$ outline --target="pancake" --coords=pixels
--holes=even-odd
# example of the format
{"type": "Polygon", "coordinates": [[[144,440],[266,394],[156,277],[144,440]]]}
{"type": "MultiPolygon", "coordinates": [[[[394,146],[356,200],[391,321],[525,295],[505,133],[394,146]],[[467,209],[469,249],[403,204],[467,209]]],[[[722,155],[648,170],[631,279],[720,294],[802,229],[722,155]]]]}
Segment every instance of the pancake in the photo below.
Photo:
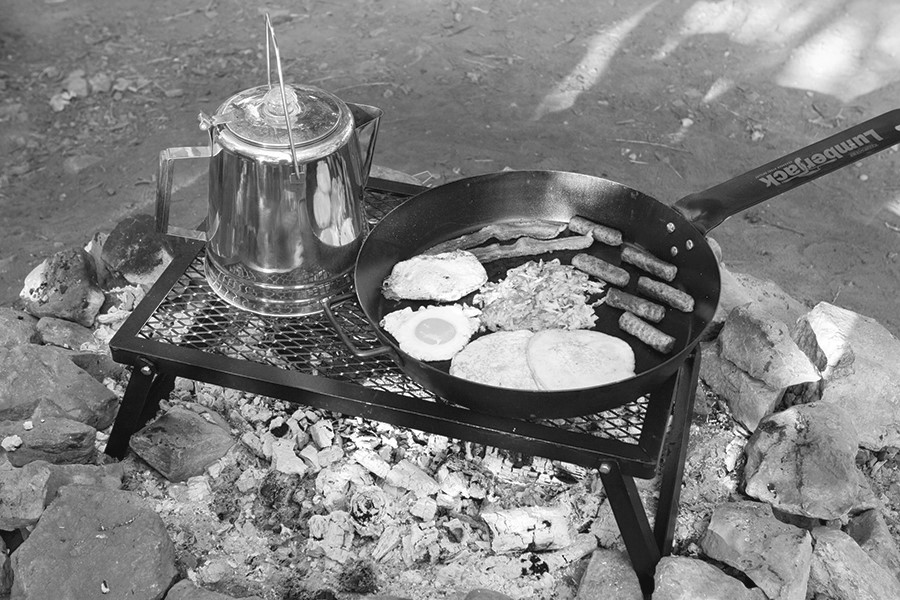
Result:
{"type": "Polygon", "coordinates": [[[627,342],[619,338],[599,332],[588,330],[573,330],[551,329],[535,333],[527,343],[526,356],[528,367],[541,389],[550,390],[576,389],[599,386],[635,376],[635,360],[633,351],[627,342]]]}
{"type": "Polygon", "coordinates": [[[534,334],[526,329],[517,331],[503,331],[485,335],[470,342],[466,347],[453,357],[449,371],[451,375],[483,384],[514,389],[535,390],[540,389],[529,368],[526,356],[526,347],[534,334]]]}

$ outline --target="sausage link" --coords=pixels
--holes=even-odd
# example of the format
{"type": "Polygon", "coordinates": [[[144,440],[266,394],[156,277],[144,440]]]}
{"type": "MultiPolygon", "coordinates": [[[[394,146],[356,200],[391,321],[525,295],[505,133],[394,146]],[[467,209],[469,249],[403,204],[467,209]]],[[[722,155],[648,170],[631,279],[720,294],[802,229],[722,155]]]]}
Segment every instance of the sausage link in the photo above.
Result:
{"type": "Polygon", "coordinates": [[[573,216],[570,220],[568,225],[569,229],[575,233],[585,235],[590,233],[596,241],[613,246],[618,246],[622,244],[622,235],[619,230],[603,225],[597,223],[580,216],[573,216]]]}
{"type": "Polygon", "coordinates": [[[674,347],[675,343],[675,338],[666,334],[630,312],[624,312],[620,317],[618,323],[620,328],[624,331],[636,337],[649,346],[664,354],[670,353],[674,347]]]}
{"type": "Polygon", "coordinates": [[[637,282],[637,290],[655,299],[666,303],[680,311],[688,313],[693,311],[694,307],[694,300],[690,295],[662,282],[656,281],[647,277],[641,276],[637,282]]]}
{"type": "Polygon", "coordinates": [[[605,303],[609,306],[630,312],[647,320],[657,323],[665,316],[665,308],[661,305],[612,287],[607,293],[605,299],[605,303]]]}
{"type": "Polygon", "coordinates": [[[630,278],[629,272],[591,255],[581,253],[574,256],[571,262],[573,266],[586,273],[607,282],[620,287],[626,286],[630,278]]]}
{"type": "Polygon", "coordinates": [[[673,281],[677,273],[677,266],[660,259],[643,249],[632,246],[625,246],[622,250],[621,261],[629,263],[659,278],[669,282],[673,281]]]}

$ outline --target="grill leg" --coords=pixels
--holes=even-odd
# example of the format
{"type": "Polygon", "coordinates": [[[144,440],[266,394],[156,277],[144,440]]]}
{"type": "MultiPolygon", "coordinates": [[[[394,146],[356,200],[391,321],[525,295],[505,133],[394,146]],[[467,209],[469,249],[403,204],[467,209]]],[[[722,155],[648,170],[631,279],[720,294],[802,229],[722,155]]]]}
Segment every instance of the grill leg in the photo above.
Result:
{"type": "Polygon", "coordinates": [[[660,558],[660,551],[650,527],[644,507],[633,478],[622,474],[617,462],[611,461],[603,464],[600,470],[600,475],[604,490],[610,503],[620,532],[623,538],[630,559],[644,593],[649,595],[653,589],[655,568],[660,558]]]}
{"type": "Polygon", "coordinates": [[[674,398],[671,419],[668,430],[668,447],[662,467],[658,503],[652,531],[644,507],[633,478],[622,473],[616,461],[604,462],[599,469],[601,480],[634,569],[645,595],[649,596],[653,591],[655,570],[660,558],[671,552],[679,503],[691,421],[700,363],[699,351],[695,350],[679,370],[673,392],[674,398]]]}
{"type": "Polygon", "coordinates": [[[663,556],[671,553],[678,511],[692,415],[700,363],[700,353],[696,349],[679,372],[672,418],[670,425],[670,445],[662,469],[658,504],[654,530],[658,546],[663,556]]]}
{"type": "Polygon", "coordinates": [[[161,398],[169,394],[174,387],[174,375],[158,372],[153,364],[144,360],[139,360],[134,367],[126,389],[104,452],[113,458],[122,459],[127,452],[130,439],[133,433],[149,421],[157,412],[161,398]]]}

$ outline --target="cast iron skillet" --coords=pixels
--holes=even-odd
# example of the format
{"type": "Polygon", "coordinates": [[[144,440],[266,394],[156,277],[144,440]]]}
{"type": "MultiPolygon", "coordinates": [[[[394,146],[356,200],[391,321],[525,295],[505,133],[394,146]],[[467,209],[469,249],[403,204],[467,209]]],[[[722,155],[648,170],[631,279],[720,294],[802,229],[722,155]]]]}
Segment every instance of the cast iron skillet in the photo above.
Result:
{"type": "MultiPolygon", "coordinates": [[[[734,214],[900,142],[900,109],[896,109],[706,190],[686,196],[670,206],[625,185],[597,177],[558,171],[508,171],[457,180],[422,192],[391,211],[372,230],[359,251],[355,272],[355,288],[360,307],[386,347],[362,352],[341,332],[345,342],[360,356],[389,352],[406,375],[447,401],[481,412],[519,418],[563,418],[595,413],[630,402],[652,390],[673,374],[692,351],[715,313],[721,290],[717,261],[704,235],[734,214]],[[637,374],[629,379],[601,386],[561,391],[527,391],[494,387],[450,376],[449,361],[429,363],[408,356],[379,324],[385,314],[407,306],[417,307],[428,303],[388,301],[382,294],[382,284],[396,263],[421,253],[434,244],[474,231],[492,223],[529,218],[566,222],[575,214],[621,230],[626,243],[636,243],[679,268],[674,284],[695,298],[695,310],[689,315],[670,308],[658,328],[676,338],[675,349],[664,356],[618,329],[619,310],[600,305],[596,330],[624,338],[634,348],[637,374]]],[[[559,258],[567,265],[574,251],[491,262],[485,265],[492,282],[504,277],[507,269],[533,259],[559,258]]],[[[587,252],[619,265],[619,249],[595,242],[587,252]]],[[[633,276],[626,290],[634,293],[639,270],[626,266],[633,276]]],[[[336,325],[329,303],[325,309],[336,325]]],[[[471,296],[460,301],[471,304],[471,296]]]]}

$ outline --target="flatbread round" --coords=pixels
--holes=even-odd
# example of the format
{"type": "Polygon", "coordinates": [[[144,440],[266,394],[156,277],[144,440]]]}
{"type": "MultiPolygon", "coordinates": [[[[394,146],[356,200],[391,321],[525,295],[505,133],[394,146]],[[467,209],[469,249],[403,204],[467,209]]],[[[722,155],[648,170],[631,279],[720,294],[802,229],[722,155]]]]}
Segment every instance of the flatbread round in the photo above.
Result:
{"type": "Polygon", "coordinates": [[[552,329],[536,332],[528,342],[526,349],[527,364],[541,389],[550,390],[576,389],[599,386],[635,376],[635,355],[628,343],[619,338],[591,330],[570,330],[552,329]]]}
{"type": "Polygon", "coordinates": [[[521,330],[517,331],[502,331],[486,335],[474,340],[453,357],[449,371],[451,375],[483,384],[501,387],[528,390],[536,390],[540,389],[529,368],[526,357],[526,348],[529,340],[533,335],[532,331],[521,330]]]}

